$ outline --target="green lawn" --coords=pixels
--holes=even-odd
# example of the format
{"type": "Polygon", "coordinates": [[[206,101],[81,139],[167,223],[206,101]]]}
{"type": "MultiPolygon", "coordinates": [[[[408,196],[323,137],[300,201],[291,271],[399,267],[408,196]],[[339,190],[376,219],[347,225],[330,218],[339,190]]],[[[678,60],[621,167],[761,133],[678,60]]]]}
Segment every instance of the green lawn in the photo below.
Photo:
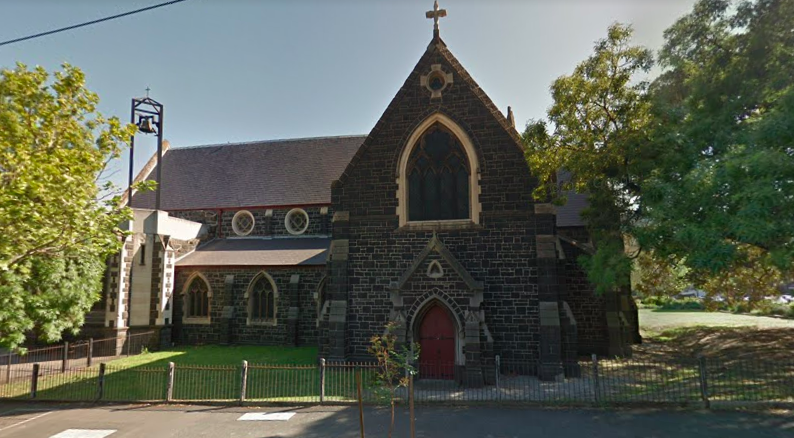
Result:
{"type": "Polygon", "coordinates": [[[240,366],[244,359],[251,364],[302,364],[311,365],[317,363],[317,347],[273,347],[251,346],[212,346],[182,347],[139,355],[113,361],[108,363],[116,367],[159,366],[166,366],[169,362],[173,362],[177,365],[221,365],[240,366]]]}
{"type": "Polygon", "coordinates": [[[758,328],[794,328],[794,320],[758,316],[740,315],[718,312],[692,311],[670,311],[654,309],[639,309],[639,316],[640,326],[644,332],[659,333],[666,330],[687,327],[701,326],[710,327],[737,327],[750,326],[758,328]]]}
{"type": "Polygon", "coordinates": [[[694,311],[669,311],[649,309],[641,309],[638,314],[644,338],[643,344],[634,346],[634,358],[652,365],[654,372],[665,369],[680,369],[689,393],[698,388],[697,380],[693,375],[685,376],[684,371],[696,369],[692,364],[696,357],[705,357],[711,400],[794,401],[794,391],[791,384],[794,380],[794,361],[791,354],[794,349],[794,320],[716,312],[694,311]]]}
{"type": "MultiPolygon", "coordinates": [[[[172,397],[173,401],[229,401],[239,399],[242,380],[242,360],[249,362],[246,399],[252,401],[273,401],[318,402],[320,397],[320,372],[317,362],[317,348],[307,347],[202,346],[178,348],[166,351],[147,353],[107,362],[102,399],[108,401],[156,401],[165,399],[168,379],[168,363],[173,362],[175,367],[172,397]]],[[[39,376],[37,398],[47,400],[95,400],[99,393],[99,364],[89,368],[39,376]]],[[[354,398],[356,366],[327,365],[326,369],[325,394],[327,400],[350,400],[354,398]]],[[[29,396],[30,386],[29,378],[0,386],[0,398],[25,398],[29,396]]],[[[372,369],[364,369],[367,388],[372,380],[372,369]]]]}
{"type": "MultiPolygon", "coordinates": [[[[794,349],[794,321],[763,317],[694,311],[661,311],[642,309],[639,316],[646,342],[635,347],[634,359],[604,361],[602,379],[611,388],[604,395],[617,401],[629,399],[643,400],[650,397],[691,401],[699,398],[699,384],[695,357],[702,355],[709,358],[709,377],[713,385],[713,397],[722,399],[757,397],[767,400],[791,399],[794,367],[790,354],[794,349]]],[[[244,359],[249,362],[246,399],[250,401],[318,402],[320,394],[320,371],[317,365],[317,349],[312,347],[201,346],[176,348],[166,351],[148,353],[108,362],[101,399],[108,401],[163,401],[166,397],[169,361],[175,363],[173,401],[232,401],[239,399],[242,383],[241,364],[244,359]]],[[[99,394],[99,365],[88,368],[41,376],[38,383],[38,398],[46,400],[96,400],[99,394]]],[[[325,401],[349,401],[355,399],[355,375],[360,367],[329,364],[325,370],[325,401]]],[[[0,387],[0,398],[29,397],[30,379],[23,379],[0,387]]],[[[364,367],[365,398],[372,395],[373,370],[364,367]]]]}

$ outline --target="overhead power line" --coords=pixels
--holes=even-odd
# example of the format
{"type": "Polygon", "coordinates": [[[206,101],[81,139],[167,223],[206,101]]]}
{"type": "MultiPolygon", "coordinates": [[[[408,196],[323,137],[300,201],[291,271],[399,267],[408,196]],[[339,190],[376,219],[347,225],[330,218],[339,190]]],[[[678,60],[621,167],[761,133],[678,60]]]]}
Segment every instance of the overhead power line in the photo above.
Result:
{"type": "Polygon", "coordinates": [[[162,3],[139,9],[115,15],[94,20],[53,30],[2,42],[0,42],[0,46],[11,44],[37,38],[54,34],[103,22],[131,15],[174,4],[186,1],[188,0],[174,0],[162,3]]]}

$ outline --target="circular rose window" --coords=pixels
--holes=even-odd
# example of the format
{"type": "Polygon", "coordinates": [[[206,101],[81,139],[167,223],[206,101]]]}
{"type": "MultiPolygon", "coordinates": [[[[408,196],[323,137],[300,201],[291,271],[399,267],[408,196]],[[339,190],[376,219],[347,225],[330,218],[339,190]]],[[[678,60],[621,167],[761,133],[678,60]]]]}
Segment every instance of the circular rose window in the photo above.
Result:
{"type": "Polygon", "coordinates": [[[428,88],[432,91],[441,91],[445,87],[446,83],[446,79],[443,73],[439,71],[435,71],[429,76],[428,81],[428,88]]]}
{"type": "Polygon", "coordinates": [[[253,231],[255,222],[253,215],[249,211],[243,210],[237,212],[234,216],[232,220],[232,227],[234,232],[239,236],[244,236],[248,235],[253,231]]]}
{"type": "Polygon", "coordinates": [[[285,218],[285,225],[289,233],[295,235],[303,234],[307,230],[309,223],[309,218],[307,213],[303,209],[295,208],[288,212],[285,218]]]}

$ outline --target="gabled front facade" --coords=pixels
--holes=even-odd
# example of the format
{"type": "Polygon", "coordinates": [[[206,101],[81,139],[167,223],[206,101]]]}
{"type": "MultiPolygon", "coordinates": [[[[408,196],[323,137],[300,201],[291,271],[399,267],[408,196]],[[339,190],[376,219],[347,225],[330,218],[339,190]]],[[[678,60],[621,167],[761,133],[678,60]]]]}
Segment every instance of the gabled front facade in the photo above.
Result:
{"type": "MultiPolygon", "coordinates": [[[[103,310],[108,330],[159,329],[163,342],[198,344],[318,345],[320,356],[330,360],[367,360],[370,337],[383,332],[387,323],[396,323],[401,344],[420,344],[420,373],[427,378],[454,379],[469,386],[488,384],[496,358],[533,364],[540,379],[578,375],[578,354],[628,354],[637,312],[626,292],[597,296],[575,261],[589,240],[579,214],[587,199],[579,197],[561,209],[532,199],[536,181],[525,164],[525,153],[510,113],[503,115],[455,58],[436,32],[428,48],[367,137],[337,137],[171,149],[164,156],[161,189],[164,214],[193,231],[176,238],[159,232],[134,234],[110,269],[103,310]],[[160,274],[140,279],[141,241],[144,248],[156,248],[149,269],[160,274]],[[137,313],[149,305],[149,324],[137,313]]],[[[151,208],[152,194],[135,194],[132,207],[151,208]]]]}

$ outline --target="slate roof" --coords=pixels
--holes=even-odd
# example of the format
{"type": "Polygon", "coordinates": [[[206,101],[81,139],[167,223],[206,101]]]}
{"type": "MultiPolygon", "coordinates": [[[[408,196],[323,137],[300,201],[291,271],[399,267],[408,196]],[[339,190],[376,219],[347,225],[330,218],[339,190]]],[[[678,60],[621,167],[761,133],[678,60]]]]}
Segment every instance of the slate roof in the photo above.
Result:
{"type": "Polygon", "coordinates": [[[212,240],[200,246],[193,252],[176,262],[177,267],[194,266],[308,266],[325,265],[330,242],[330,238],[293,238],[261,239],[254,238],[238,239],[231,238],[212,240]]]}
{"type": "Polygon", "coordinates": [[[557,227],[577,227],[586,226],[581,216],[582,211],[589,206],[586,194],[581,194],[573,192],[567,192],[567,202],[565,205],[556,207],[557,214],[556,219],[557,227]]]}
{"type": "MultiPolygon", "coordinates": [[[[229,208],[321,204],[331,204],[331,183],[339,177],[364,140],[366,136],[340,136],[266,141],[178,148],[171,148],[163,156],[163,192],[161,196],[161,210],[175,210],[229,208]]],[[[138,208],[155,208],[155,191],[134,194],[132,206],[138,208]]],[[[156,165],[147,179],[154,179],[157,173],[156,165]]]]}
{"type": "MultiPolygon", "coordinates": [[[[573,191],[566,191],[567,203],[556,208],[556,221],[558,227],[577,227],[586,226],[581,216],[582,211],[588,207],[589,203],[586,194],[580,194],[573,191]]],[[[571,180],[571,174],[565,170],[561,170],[557,172],[557,181],[561,183],[571,180]]]]}

